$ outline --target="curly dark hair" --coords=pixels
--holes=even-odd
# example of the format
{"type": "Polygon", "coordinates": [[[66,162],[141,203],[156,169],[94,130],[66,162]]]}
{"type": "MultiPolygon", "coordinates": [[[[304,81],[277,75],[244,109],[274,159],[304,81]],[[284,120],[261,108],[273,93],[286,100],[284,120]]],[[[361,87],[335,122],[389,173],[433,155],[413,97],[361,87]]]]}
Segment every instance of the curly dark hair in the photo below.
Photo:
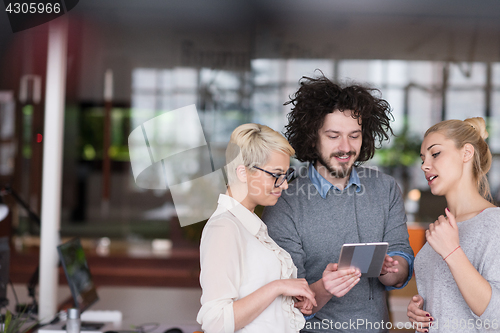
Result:
{"type": "Polygon", "coordinates": [[[393,118],[388,102],[372,94],[374,92],[380,94],[380,90],[356,85],[342,87],[323,76],[317,78],[303,77],[300,81],[300,88],[284,105],[293,104],[292,110],[287,116],[289,122],[285,127],[285,135],[296,152],[296,158],[303,162],[307,161],[314,162],[318,157],[317,150],[313,148],[318,143],[318,133],[323,124],[326,115],[335,111],[343,111],[348,110],[352,111],[352,118],[361,119],[362,133],[362,144],[360,154],[356,162],[356,166],[372,158],[376,148],[379,148],[383,140],[389,140],[389,132],[394,135],[390,122],[393,118]]]}

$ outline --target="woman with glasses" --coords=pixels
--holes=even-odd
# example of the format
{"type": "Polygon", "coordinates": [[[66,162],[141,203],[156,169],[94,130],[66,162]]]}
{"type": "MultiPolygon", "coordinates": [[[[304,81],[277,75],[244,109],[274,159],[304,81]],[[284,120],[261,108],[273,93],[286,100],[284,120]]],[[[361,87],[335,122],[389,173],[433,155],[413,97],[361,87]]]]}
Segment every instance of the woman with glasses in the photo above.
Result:
{"type": "Polygon", "coordinates": [[[302,313],[310,314],[315,301],[314,295],[305,279],[296,279],[297,271],[289,254],[281,248],[269,237],[266,226],[254,212],[257,205],[267,206],[275,204],[293,176],[293,170],[289,166],[291,156],[295,153],[293,149],[282,135],[266,126],[257,124],[243,124],[233,131],[226,153],[228,184],[227,192],[219,197],[217,209],[204,228],[200,246],[201,266],[200,282],[203,290],[200,309],[197,319],[206,333],[221,332],[290,333],[299,331],[305,323],[302,313]]]}

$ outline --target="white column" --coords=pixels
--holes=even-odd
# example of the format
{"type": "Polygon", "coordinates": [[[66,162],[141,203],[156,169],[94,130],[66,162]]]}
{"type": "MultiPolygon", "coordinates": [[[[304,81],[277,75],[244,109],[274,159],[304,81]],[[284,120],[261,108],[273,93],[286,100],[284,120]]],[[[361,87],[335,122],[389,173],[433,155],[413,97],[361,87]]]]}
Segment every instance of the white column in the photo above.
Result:
{"type": "Polygon", "coordinates": [[[61,194],[63,144],[63,132],[65,97],[67,48],[67,21],[63,17],[51,22],[49,28],[46,83],[45,112],[43,165],[42,186],[41,231],[39,293],[39,320],[46,323],[54,318],[57,308],[58,266],[58,256],[56,247],[60,242],[59,230],[60,226],[61,194]]]}

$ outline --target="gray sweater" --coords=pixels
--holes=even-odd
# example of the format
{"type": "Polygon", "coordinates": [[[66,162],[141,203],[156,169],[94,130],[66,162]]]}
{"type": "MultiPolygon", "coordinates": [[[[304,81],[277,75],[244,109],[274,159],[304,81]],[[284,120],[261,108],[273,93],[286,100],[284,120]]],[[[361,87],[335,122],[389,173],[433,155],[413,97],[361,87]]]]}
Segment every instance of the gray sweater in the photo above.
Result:
{"type": "MultiPolygon", "coordinates": [[[[328,263],[337,263],[343,243],[374,242],[386,241],[390,244],[388,251],[401,251],[413,256],[412,250],[409,244],[405,212],[401,193],[394,179],[389,176],[371,169],[357,168],[361,184],[361,190],[358,194],[352,186],[339,193],[331,188],[324,200],[307,176],[301,176],[291,183],[275,206],[266,207],[262,219],[267,225],[270,236],[283,248],[289,252],[298,270],[298,277],[304,278],[311,284],[322,278],[322,274],[328,263]]],[[[385,286],[381,284],[377,278],[361,278],[359,283],[342,298],[333,297],[315,316],[307,322],[303,332],[386,332],[380,328],[382,320],[386,323],[388,319],[385,286]]]]}
{"type": "Polygon", "coordinates": [[[461,247],[471,263],[485,279],[489,282],[492,289],[492,295],[489,303],[484,313],[479,317],[472,312],[463,298],[453,277],[446,263],[432,248],[427,242],[416,256],[415,265],[416,279],[419,294],[424,298],[424,309],[430,313],[436,320],[436,326],[430,329],[430,332],[483,332],[488,331],[500,332],[500,208],[490,208],[468,220],[458,223],[460,242],[461,247]]]}

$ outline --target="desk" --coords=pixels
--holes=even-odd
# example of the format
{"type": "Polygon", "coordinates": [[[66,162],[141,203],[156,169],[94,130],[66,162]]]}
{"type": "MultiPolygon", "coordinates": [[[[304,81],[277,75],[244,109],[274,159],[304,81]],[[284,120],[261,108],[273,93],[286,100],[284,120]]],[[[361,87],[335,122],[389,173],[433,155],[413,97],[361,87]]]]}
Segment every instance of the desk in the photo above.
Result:
{"type": "MultiPolygon", "coordinates": [[[[162,324],[152,333],[163,333],[166,327],[176,326],[184,330],[184,332],[191,333],[197,330],[201,331],[200,326],[196,321],[196,316],[200,306],[201,288],[168,288],[146,287],[99,287],[98,292],[100,300],[89,309],[94,310],[119,310],[123,313],[122,329],[130,329],[130,325],[138,325],[150,322],[162,324]]],[[[407,287],[402,290],[391,291],[391,296],[396,296],[409,289],[413,289],[403,295],[402,299],[390,300],[393,311],[394,321],[407,321],[406,312],[406,306],[409,301],[403,297],[410,297],[417,292],[413,291],[415,287],[413,278],[407,287]]],[[[16,284],[15,288],[21,303],[29,301],[25,285],[16,284]]],[[[64,285],[58,288],[58,302],[61,303],[71,296],[68,287],[64,285]]],[[[13,294],[9,285],[7,297],[10,301],[8,308],[12,311],[15,305],[13,294]]]]}
{"type": "MultiPolygon", "coordinates": [[[[133,333],[137,332],[154,333],[163,333],[171,329],[176,328],[181,329],[183,333],[191,333],[195,332],[200,331],[199,325],[170,325],[166,324],[156,325],[149,325],[145,326],[143,331],[137,330],[136,332],[132,327],[120,326],[114,325],[110,323],[106,323],[102,328],[97,331],[81,331],[81,333],[102,333],[111,331],[112,332],[133,333]]],[[[33,333],[66,333],[66,331],[62,329],[66,323],[62,322],[57,324],[44,326],[33,333]]]]}
{"type": "MultiPolygon", "coordinates": [[[[200,326],[196,321],[196,316],[200,306],[201,288],[176,288],[154,287],[118,287],[104,286],[97,289],[100,300],[89,309],[94,310],[117,310],[121,311],[123,315],[123,319],[121,327],[124,329],[130,329],[131,325],[140,325],[146,323],[157,323],[162,326],[160,329],[166,326],[170,327],[174,326],[186,328],[185,332],[191,333],[196,330],[200,330],[200,326]]],[[[25,285],[15,284],[15,289],[19,298],[19,302],[24,303],[30,301],[27,295],[27,290],[25,285]]],[[[58,290],[58,303],[62,302],[71,296],[69,289],[66,285],[61,285],[58,290]]],[[[15,306],[15,299],[9,286],[7,296],[10,302],[8,309],[12,311],[15,306]]],[[[154,333],[161,333],[164,331],[158,332],[155,329],[154,333]]]]}

